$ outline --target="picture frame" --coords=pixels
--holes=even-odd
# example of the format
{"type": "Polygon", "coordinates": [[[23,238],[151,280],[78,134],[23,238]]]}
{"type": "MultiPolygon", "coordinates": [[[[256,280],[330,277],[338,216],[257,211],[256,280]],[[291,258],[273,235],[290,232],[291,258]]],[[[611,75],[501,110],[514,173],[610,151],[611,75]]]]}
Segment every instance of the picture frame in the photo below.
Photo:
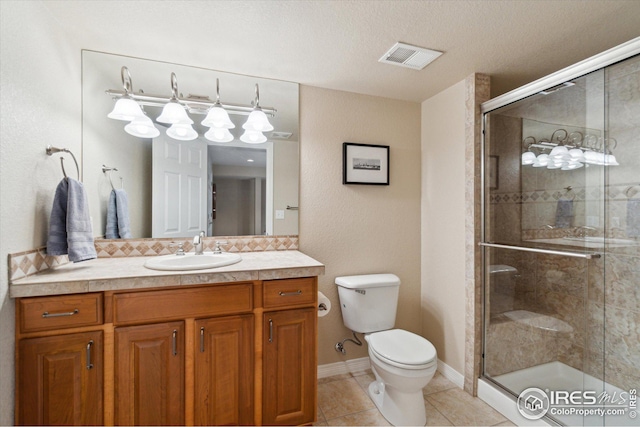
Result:
{"type": "Polygon", "coordinates": [[[372,185],[389,185],[389,162],[390,156],[389,151],[389,146],[385,145],[359,144],[360,143],[343,142],[343,184],[372,185]]]}
{"type": "Polygon", "coordinates": [[[489,188],[491,190],[497,190],[499,186],[499,156],[490,155],[489,160],[488,176],[489,188]]]}

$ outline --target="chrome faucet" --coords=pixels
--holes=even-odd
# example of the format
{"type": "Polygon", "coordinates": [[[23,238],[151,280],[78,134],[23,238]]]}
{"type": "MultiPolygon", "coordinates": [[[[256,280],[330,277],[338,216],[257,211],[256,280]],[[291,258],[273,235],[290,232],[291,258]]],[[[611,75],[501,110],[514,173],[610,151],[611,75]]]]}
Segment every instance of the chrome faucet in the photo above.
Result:
{"type": "Polygon", "coordinates": [[[205,232],[201,231],[198,235],[194,236],[193,243],[194,247],[195,255],[202,255],[203,253],[203,248],[204,244],[203,240],[205,236],[205,232]]]}

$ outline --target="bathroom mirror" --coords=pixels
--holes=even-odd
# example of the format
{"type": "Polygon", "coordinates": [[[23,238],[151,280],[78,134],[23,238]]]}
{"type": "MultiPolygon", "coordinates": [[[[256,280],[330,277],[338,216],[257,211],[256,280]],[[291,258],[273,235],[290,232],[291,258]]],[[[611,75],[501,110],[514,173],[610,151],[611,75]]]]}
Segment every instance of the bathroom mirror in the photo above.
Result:
{"type": "Polygon", "coordinates": [[[83,179],[88,195],[95,236],[105,234],[107,204],[112,188],[123,188],[127,195],[132,238],[159,237],[193,237],[201,228],[210,236],[269,235],[298,235],[299,132],[298,127],[298,84],[216,71],[209,69],[92,51],[82,50],[83,179]],[[144,106],[144,110],[161,134],[154,139],[133,137],[123,129],[128,122],[107,118],[116,101],[106,91],[124,89],[120,71],[125,65],[131,76],[132,92],[171,97],[171,72],[176,74],[179,97],[202,96],[213,102],[216,98],[216,78],[219,82],[220,101],[224,104],[252,105],[256,96],[255,85],[259,84],[259,105],[265,109],[272,108],[277,111],[269,119],[275,130],[265,133],[268,142],[250,145],[239,140],[247,115],[229,114],[236,127],[230,130],[235,140],[225,143],[212,142],[203,137],[208,128],[200,125],[205,116],[197,111],[188,111],[199,137],[192,141],[179,141],[166,136],[167,126],[155,121],[162,107],[144,106]],[[176,156],[193,156],[193,147],[197,147],[202,165],[203,178],[196,191],[190,183],[157,190],[164,179],[160,167],[154,161],[162,150],[175,150],[176,156]],[[186,225],[178,230],[172,230],[158,212],[173,208],[178,203],[187,203],[186,214],[177,214],[186,225]],[[180,202],[180,194],[195,191],[199,194],[197,202],[180,202]],[[117,170],[103,172],[103,165],[117,170]]]}

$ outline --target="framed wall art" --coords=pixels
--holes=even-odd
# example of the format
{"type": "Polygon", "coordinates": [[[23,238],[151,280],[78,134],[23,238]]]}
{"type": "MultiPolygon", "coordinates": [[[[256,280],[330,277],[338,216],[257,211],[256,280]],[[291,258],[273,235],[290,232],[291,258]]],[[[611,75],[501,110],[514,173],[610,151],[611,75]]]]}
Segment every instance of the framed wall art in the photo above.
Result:
{"type": "Polygon", "coordinates": [[[380,145],[362,144],[343,142],[343,184],[384,185],[389,185],[389,146],[380,145]]]}

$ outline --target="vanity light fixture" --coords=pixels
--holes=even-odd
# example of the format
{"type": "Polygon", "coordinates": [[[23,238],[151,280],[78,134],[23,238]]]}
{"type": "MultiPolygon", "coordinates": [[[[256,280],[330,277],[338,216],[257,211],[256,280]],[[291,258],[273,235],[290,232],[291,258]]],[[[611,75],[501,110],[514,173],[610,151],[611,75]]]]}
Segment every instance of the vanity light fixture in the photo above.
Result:
{"type": "Polygon", "coordinates": [[[241,135],[240,140],[246,143],[253,144],[258,144],[266,142],[267,140],[266,136],[261,132],[253,130],[245,130],[245,132],[241,135]]]}
{"type": "Polygon", "coordinates": [[[106,94],[116,100],[116,105],[108,117],[120,120],[131,121],[124,129],[129,134],[142,138],[152,138],[159,135],[159,131],[154,125],[152,120],[144,112],[140,106],[162,107],[162,111],[156,120],[161,123],[166,123],[171,125],[166,133],[172,138],[180,140],[192,140],[197,138],[198,134],[191,125],[195,122],[186,113],[207,114],[201,125],[211,128],[203,135],[207,140],[218,142],[231,142],[234,138],[229,129],[234,129],[236,125],[229,119],[229,114],[244,115],[249,117],[243,126],[244,132],[239,139],[244,142],[255,144],[266,142],[268,138],[262,133],[274,130],[267,116],[274,117],[277,110],[271,107],[261,107],[259,101],[259,85],[255,84],[255,98],[251,105],[221,103],[219,95],[219,80],[216,78],[216,101],[211,101],[208,96],[200,96],[190,95],[186,97],[179,95],[176,74],[171,72],[171,83],[172,93],[170,97],[159,95],[145,94],[141,89],[138,94],[133,92],[129,70],[124,66],[120,69],[124,90],[106,90],[106,94]]]}
{"type": "Polygon", "coordinates": [[[219,79],[216,78],[216,102],[209,110],[206,117],[201,124],[211,128],[204,135],[206,139],[216,142],[229,142],[233,140],[233,136],[229,130],[235,128],[235,126],[231,120],[226,110],[222,106],[220,102],[219,83],[219,79]]]}
{"type": "Polygon", "coordinates": [[[574,170],[588,165],[611,166],[618,166],[619,164],[612,151],[617,147],[617,141],[613,138],[606,138],[589,135],[584,136],[581,132],[576,131],[569,134],[565,129],[557,129],[552,135],[550,140],[542,139],[538,142],[532,135],[522,140],[527,149],[521,156],[521,165],[528,165],[538,168],[546,167],[548,169],[574,170]],[[538,156],[533,150],[538,150],[538,156]],[[544,152],[549,150],[548,154],[544,152]]]}
{"type": "Polygon", "coordinates": [[[130,73],[126,67],[122,67],[121,72],[121,77],[124,90],[124,94],[117,101],[112,111],[107,116],[108,118],[126,121],[131,121],[137,118],[142,118],[144,114],[139,104],[131,98],[132,84],[130,73]]]}
{"type": "Polygon", "coordinates": [[[144,138],[154,138],[160,135],[160,131],[154,126],[152,120],[148,116],[144,115],[141,117],[136,118],[124,127],[125,131],[130,134],[137,137],[144,138]]]}

